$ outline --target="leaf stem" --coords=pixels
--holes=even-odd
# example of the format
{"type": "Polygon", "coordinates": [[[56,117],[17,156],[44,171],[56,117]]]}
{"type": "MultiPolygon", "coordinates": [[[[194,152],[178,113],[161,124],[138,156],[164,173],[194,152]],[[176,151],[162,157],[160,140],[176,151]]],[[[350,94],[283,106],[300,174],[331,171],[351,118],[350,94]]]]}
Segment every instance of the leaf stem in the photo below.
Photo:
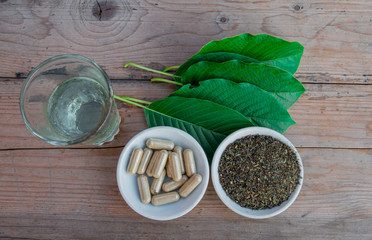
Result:
{"type": "MultiPolygon", "coordinates": [[[[142,108],[147,109],[147,107],[140,104],[134,101],[132,101],[128,99],[125,97],[119,97],[116,95],[113,96],[114,98],[115,99],[128,103],[142,108]]],[[[133,99],[132,97],[131,99],[133,99]]],[[[137,99],[136,100],[137,102],[137,99]]]]}
{"type": "Polygon", "coordinates": [[[147,101],[133,98],[129,97],[122,97],[122,98],[135,102],[147,104],[151,104],[152,102],[147,101]]]}
{"type": "Polygon", "coordinates": [[[183,86],[183,84],[178,82],[166,79],[160,78],[153,78],[152,77],[151,82],[160,82],[171,83],[176,85],[183,86]]]}
{"type": "Polygon", "coordinates": [[[164,75],[172,77],[179,77],[179,76],[165,72],[160,71],[145,67],[134,63],[129,62],[124,65],[125,68],[129,66],[133,66],[138,68],[152,72],[164,75]]]}
{"type": "Polygon", "coordinates": [[[171,66],[169,67],[164,69],[163,72],[167,72],[174,69],[177,69],[181,66],[171,66]]]}

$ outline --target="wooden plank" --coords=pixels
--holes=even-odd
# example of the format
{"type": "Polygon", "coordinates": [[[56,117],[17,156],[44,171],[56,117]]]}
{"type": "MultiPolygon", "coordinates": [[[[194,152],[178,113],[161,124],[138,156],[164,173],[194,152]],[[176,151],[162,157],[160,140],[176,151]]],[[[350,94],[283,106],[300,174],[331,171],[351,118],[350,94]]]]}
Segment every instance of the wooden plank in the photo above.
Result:
{"type": "MultiPolygon", "coordinates": [[[[172,65],[179,65],[195,53],[207,42],[246,32],[255,34],[267,33],[293,41],[300,41],[305,47],[305,53],[299,69],[300,74],[324,73],[341,76],[335,79],[350,83],[371,82],[372,67],[369,60],[372,56],[370,26],[372,7],[372,1],[345,1],[329,0],[320,2],[279,0],[275,1],[257,1],[253,2],[220,0],[216,1],[192,1],[187,3],[180,1],[138,1],[128,0],[98,1],[94,0],[66,1],[0,1],[0,76],[7,77],[24,76],[42,61],[57,54],[73,53],[88,56],[103,66],[111,78],[122,79],[147,78],[148,74],[141,71],[122,69],[123,64],[130,61],[159,69],[172,65]],[[358,77],[341,78],[344,74],[358,77]]],[[[307,80],[324,81],[330,78],[311,78],[307,80]]]]}
{"type": "Polygon", "coordinates": [[[371,189],[372,149],[327,149],[299,148],[305,171],[304,185],[298,198],[288,210],[273,218],[265,220],[252,220],[243,218],[229,210],[219,199],[210,181],[206,194],[196,208],[186,215],[176,220],[164,222],[157,222],[143,218],[130,209],[121,197],[116,184],[116,166],[121,149],[69,149],[55,150],[51,149],[0,151],[0,238],[51,239],[103,239],[161,239],[171,237],[177,239],[246,239],[248,235],[250,239],[370,239],[372,235],[372,200],[371,189]]]}
{"type": "MultiPolygon", "coordinates": [[[[49,148],[53,146],[45,143],[32,135],[27,129],[23,122],[19,107],[19,97],[23,80],[6,80],[0,82],[0,126],[0,149],[27,148],[49,148]]],[[[160,83],[152,84],[148,81],[114,80],[113,87],[116,94],[120,96],[128,96],[151,101],[166,97],[171,92],[175,90],[174,85],[160,83]]],[[[126,144],[131,137],[147,127],[144,116],[144,111],[138,107],[125,104],[122,102],[117,102],[117,106],[121,117],[120,132],[115,138],[113,142],[103,145],[103,147],[122,146],[126,144]]],[[[75,146],[79,148],[84,146],[75,146]]]]}
{"type": "Polygon", "coordinates": [[[317,84],[304,85],[307,90],[297,103],[289,109],[289,112],[297,124],[290,127],[285,134],[296,146],[309,147],[371,148],[372,144],[372,85],[359,86],[351,85],[317,84]]]}
{"type": "MultiPolygon", "coordinates": [[[[307,147],[363,148],[372,148],[372,85],[350,85],[328,84],[304,84],[307,91],[289,111],[292,117],[297,123],[289,128],[285,134],[296,146],[307,147]]],[[[19,107],[19,95],[23,80],[6,80],[0,82],[0,133],[0,149],[27,148],[48,148],[52,147],[33,136],[26,128],[21,117],[19,107]]],[[[150,101],[154,101],[165,97],[175,89],[173,85],[160,83],[151,83],[147,81],[113,80],[113,87],[118,96],[129,96],[150,101]]],[[[147,127],[142,109],[119,102],[117,102],[120,114],[124,121],[120,125],[120,132],[113,142],[104,145],[104,147],[123,146],[136,134],[147,127]]]]}

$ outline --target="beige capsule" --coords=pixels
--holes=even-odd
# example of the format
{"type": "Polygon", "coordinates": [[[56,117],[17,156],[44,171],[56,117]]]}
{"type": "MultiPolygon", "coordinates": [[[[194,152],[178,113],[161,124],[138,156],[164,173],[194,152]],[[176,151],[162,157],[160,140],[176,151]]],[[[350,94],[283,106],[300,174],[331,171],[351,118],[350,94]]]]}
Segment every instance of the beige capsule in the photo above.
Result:
{"type": "Polygon", "coordinates": [[[153,168],[156,162],[160,155],[160,151],[155,151],[151,158],[150,162],[146,170],[146,174],[150,177],[154,176],[153,175],[153,168]]]}
{"type": "Polygon", "coordinates": [[[141,159],[142,159],[143,151],[141,148],[135,148],[132,152],[127,169],[127,172],[130,174],[134,174],[136,173],[140,163],[141,159]]]}
{"type": "Polygon", "coordinates": [[[161,150],[159,154],[159,156],[154,164],[152,171],[152,176],[155,178],[159,178],[161,174],[164,169],[168,159],[168,151],[164,150],[161,150]]]}
{"type": "Polygon", "coordinates": [[[156,195],[152,197],[151,203],[156,206],[158,205],[162,205],[178,201],[180,198],[179,194],[176,192],[171,192],[167,193],[164,193],[156,195]]]}
{"type": "Polygon", "coordinates": [[[150,138],[146,141],[146,145],[148,148],[160,150],[162,149],[167,150],[172,150],[174,148],[174,144],[173,142],[169,140],[159,139],[150,138]]]}
{"type": "Polygon", "coordinates": [[[166,170],[164,169],[161,174],[159,178],[154,178],[152,183],[151,186],[150,191],[152,195],[155,195],[160,193],[162,185],[166,175],[166,170]]]}
{"type": "Polygon", "coordinates": [[[165,192],[170,192],[177,189],[183,185],[188,179],[189,178],[185,175],[183,175],[180,181],[177,182],[173,180],[170,180],[164,183],[163,182],[162,189],[165,192]]]}
{"type": "Polygon", "coordinates": [[[187,180],[184,184],[179,190],[179,192],[180,196],[184,198],[188,196],[202,181],[202,176],[199,174],[194,174],[191,178],[187,180]]]}
{"type": "Polygon", "coordinates": [[[182,177],[181,168],[180,160],[178,154],[174,152],[171,152],[171,154],[169,156],[170,167],[172,178],[175,181],[180,181],[182,177]]]}
{"type": "Polygon", "coordinates": [[[195,163],[193,151],[190,149],[185,149],[183,152],[183,156],[185,167],[186,175],[189,177],[196,173],[196,165],[195,163]]]}
{"type": "Polygon", "coordinates": [[[149,149],[150,148],[145,148],[143,152],[143,155],[137,171],[137,174],[144,174],[150,162],[152,156],[153,150],[149,149]]]}
{"type": "Polygon", "coordinates": [[[185,174],[185,168],[184,164],[183,155],[182,153],[183,149],[181,146],[176,146],[173,151],[177,153],[179,156],[180,161],[181,165],[181,173],[184,174],[185,174]]]}
{"type": "Polygon", "coordinates": [[[140,196],[142,202],[146,204],[150,203],[151,199],[151,195],[150,191],[149,184],[147,176],[143,175],[139,175],[137,178],[137,180],[140,196]]]}
{"type": "Polygon", "coordinates": [[[169,155],[168,157],[168,160],[166,166],[166,172],[168,177],[171,178],[172,178],[171,168],[169,159],[169,155]]]}

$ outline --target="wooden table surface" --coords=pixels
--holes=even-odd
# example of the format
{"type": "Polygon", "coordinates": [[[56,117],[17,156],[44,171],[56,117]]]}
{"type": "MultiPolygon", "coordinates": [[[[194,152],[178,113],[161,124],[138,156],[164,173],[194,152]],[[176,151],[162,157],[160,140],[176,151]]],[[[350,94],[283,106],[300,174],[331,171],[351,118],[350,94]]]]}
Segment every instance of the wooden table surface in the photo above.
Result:
{"type": "Polygon", "coordinates": [[[0,239],[236,239],[372,239],[372,11],[372,0],[324,1],[298,0],[247,1],[243,0],[192,0],[188,1],[168,0],[106,0],[48,1],[0,0],[0,239]],[[135,213],[120,196],[116,181],[116,165],[121,151],[130,138],[147,127],[142,109],[118,102],[120,116],[124,120],[114,141],[101,147],[78,146],[70,147],[53,147],[32,136],[23,123],[19,108],[20,90],[30,70],[48,57],[69,53],[80,54],[93,59],[105,69],[112,80],[115,94],[153,101],[164,97],[174,90],[174,86],[162,83],[150,83],[148,79],[157,75],[131,68],[124,69],[123,64],[130,61],[161,70],[168,66],[181,64],[209,41],[245,33],[265,33],[304,44],[305,52],[296,76],[308,90],[289,111],[296,123],[285,134],[300,151],[305,169],[304,185],[298,198],[288,210],[278,216],[264,220],[246,219],[230,211],[219,199],[210,181],[206,194],[201,201],[190,213],[176,220],[161,222],[149,220],[135,213]]]}

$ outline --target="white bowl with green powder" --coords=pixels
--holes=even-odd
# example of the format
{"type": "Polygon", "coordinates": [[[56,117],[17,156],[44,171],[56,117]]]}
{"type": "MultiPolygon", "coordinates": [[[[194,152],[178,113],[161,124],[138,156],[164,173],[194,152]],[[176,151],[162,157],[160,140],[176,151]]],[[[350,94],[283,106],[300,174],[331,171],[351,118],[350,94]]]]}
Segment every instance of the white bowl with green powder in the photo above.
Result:
{"type": "Polygon", "coordinates": [[[301,158],[298,152],[291,142],[281,134],[271,129],[260,127],[249,127],[237,131],[229,135],[218,147],[214,155],[211,170],[212,181],[215,189],[219,197],[225,205],[235,212],[245,217],[257,219],[262,219],[272,217],[286,210],[296,199],[301,189],[303,182],[304,172],[301,158]]]}

